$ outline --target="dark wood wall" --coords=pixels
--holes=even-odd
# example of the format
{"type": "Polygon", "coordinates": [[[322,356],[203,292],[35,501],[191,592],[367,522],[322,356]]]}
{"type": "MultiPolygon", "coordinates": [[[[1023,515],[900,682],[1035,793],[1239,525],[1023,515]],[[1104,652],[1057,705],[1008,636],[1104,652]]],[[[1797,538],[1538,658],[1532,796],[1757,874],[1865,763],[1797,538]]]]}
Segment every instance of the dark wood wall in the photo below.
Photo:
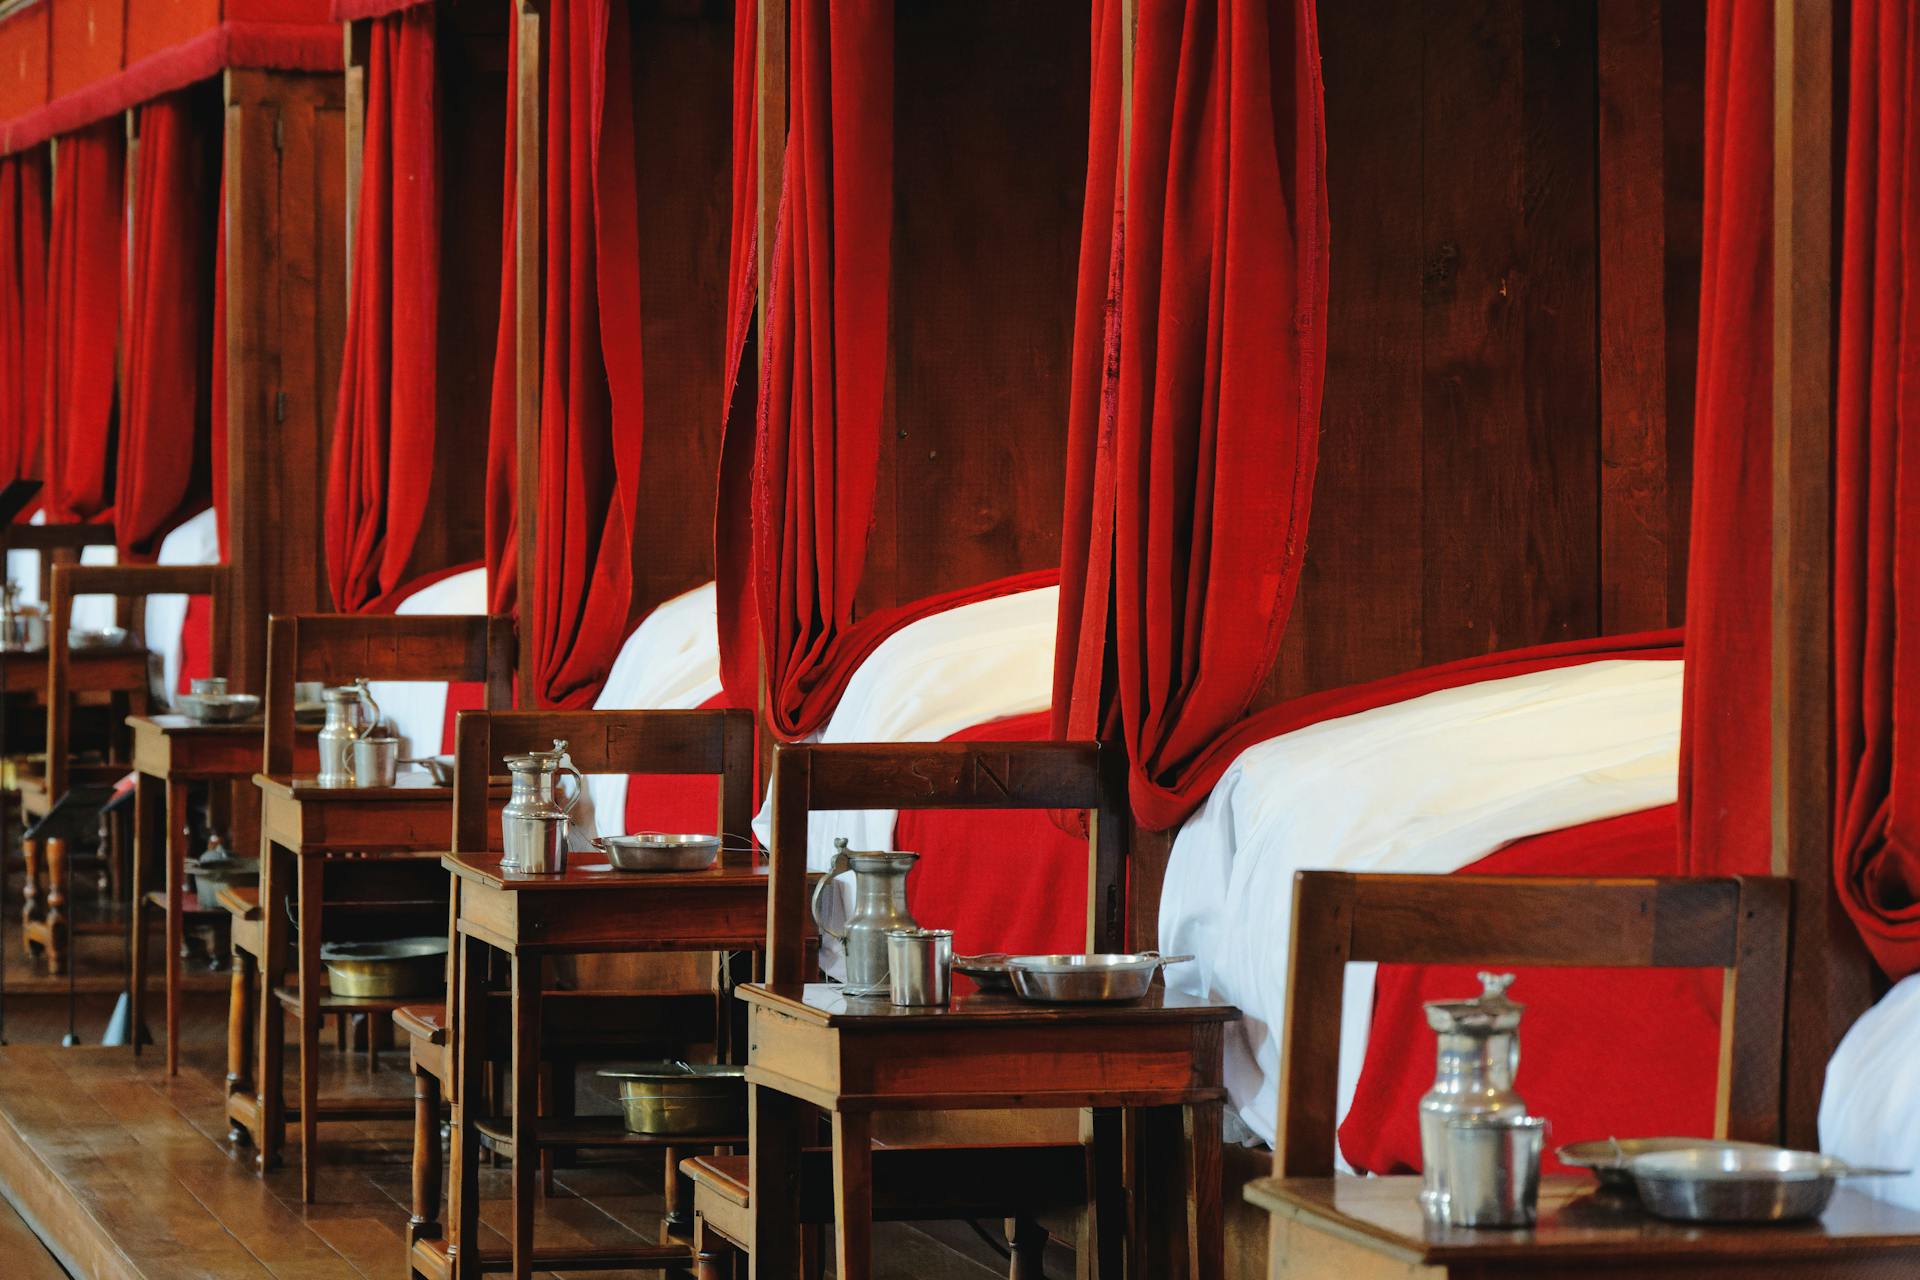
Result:
{"type": "Polygon", "coordinates": [[[634,620],[664,600],[713,578],[714,490],[723,408],[731,181],[731,117],[732,5],[712,0],[635,0],[630,4],[640,198],[639,221],[645,427],[639,509],[634,546],[634,620]]]}
{"type": "Polygon", "coordinates": [[[1058,563],[1075,284],[1086,166],[1089,78],[1089,12],[1085,4],[996,0],[947,0],[896,7],[893,270],[888,398],[874,525],[862,587],[862,606],[875,608],[1058,563]]]}
{"type": "Polygon", "coordinates": [[[1320,7],[1332,228],[1330,337],[1320,465],[1301,590],[1268,697],[1284,697],[1497,649],[1678,623],[1682,615],[1697,278],[1703,29],[1702,0],[1493,0],[1440,4],[1413,0],[1348,0],[1320,7]]]}

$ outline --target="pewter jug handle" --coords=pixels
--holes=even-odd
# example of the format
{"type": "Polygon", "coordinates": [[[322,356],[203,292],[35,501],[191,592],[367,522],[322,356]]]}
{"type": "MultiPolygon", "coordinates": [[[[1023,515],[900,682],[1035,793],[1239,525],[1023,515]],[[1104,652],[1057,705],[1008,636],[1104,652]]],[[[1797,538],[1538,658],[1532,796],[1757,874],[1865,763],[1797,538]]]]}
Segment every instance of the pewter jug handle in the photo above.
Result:
{"type": "Polygon", "coordinates": [[[559,756],[559,766],[566,771],[572,773],[575,779],[575,789],[564,805],[564,811],[570,819],[573,811],[586,787],[584,775],[571,760],[569,752],[569,744],[567,740],[555,739],[553,743],[554,750],[559,756]]]}
{"type": "Polygon", "coordinates": [[[843,941],[847,936],[844,931],[830,927],[822,917],[822,896],[830,883],[840,874],[852,871],[852,861],[847,846],[847,841],[845,837],[834,840],[836,852],[827,872],[817,883],[811,898],[811,913],[816,924],[824,933],[843,941]]]}
{"type": "Polygon", "coordinates": [[[363,677],[356,680],[355,685],[359,699],[370,711],[365,723],[355,730],[352,736],[354,740],[369,736],[379,724],[382,712],[376,699],[372,695],[369,682],[363,677]]]}

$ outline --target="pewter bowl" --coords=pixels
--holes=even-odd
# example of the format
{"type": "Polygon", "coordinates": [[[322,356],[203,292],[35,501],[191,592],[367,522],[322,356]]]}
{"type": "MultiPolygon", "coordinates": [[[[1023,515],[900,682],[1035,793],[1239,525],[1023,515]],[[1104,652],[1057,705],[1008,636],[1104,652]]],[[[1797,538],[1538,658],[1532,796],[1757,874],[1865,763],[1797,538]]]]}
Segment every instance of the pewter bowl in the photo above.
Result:
{"type": "Polygon", "coordinates": [[[1861,1168],[1819,1153],[1773,1148],[1697,1148],[1641,1154],[1628,1161],[1628,1168],[1644,1208],[1658,1217],[1689,1222],[1748,1223],[1789,1221],[1813,1217],[1825,1211],[1840,1177],[1895,1176],[1905,1171],[1861,1168]]]}
{"type": "Polygon", "coordinates": [[[617,870],[647,872],[685,872],[705,870],[713,865],[721,850],[722,838],[717,835],[643,832],[629,835],[595,838],[592,845],[607,854],[610,865],[617,870]]]}

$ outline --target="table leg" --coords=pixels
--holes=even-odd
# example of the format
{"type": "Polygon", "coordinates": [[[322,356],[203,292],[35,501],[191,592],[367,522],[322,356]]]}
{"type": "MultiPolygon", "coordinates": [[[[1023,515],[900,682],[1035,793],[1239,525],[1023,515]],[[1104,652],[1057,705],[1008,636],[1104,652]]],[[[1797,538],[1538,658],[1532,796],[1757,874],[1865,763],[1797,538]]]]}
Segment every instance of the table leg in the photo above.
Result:
{"type": "Polygon", "coordinates": [[[187,830],[188,794],[186,784],[169,780],[166,790],[165,887],[167,904],[165,921],[166,1051],[167,1072],[171,1076],[178,1074],[179,1057],[182,951],[184,942],[183,885],[187,852],[187,830]]]}
{"type": "Polygon", "coordinates": [[[262,1171],[277,1167],[285,1137],[284,1052],[285,1012],[275,994],[284,980],[289,925],[286,908],[293,868],[291,853],[262,835],[262,877],[260,883],[261,931],[261,954],[258,958],[257,1069],[260,1132],[255,1135],[258,1148],[256,1163],[262,1171]]]}
{"type": "Polygon", "coordinates": [[[134,837],[130,878],[131,886],[130,914],[131,968],[129,993],[130,1039],[134,1053],[137,1058],[142,1048],[147,970],[147,862],[153,855],[162,820],[160,798],[156,780],[143,773],[136,776],[134,837]]]}
{"type": "Polygon", "coordinates": [[[798,1218],[798,1170],[801,1145],[802,1104],[766,1086],[749,1085],[749,1179],[753,1233],[749,1261],[749,1280],[790,1280],[801,1273],[800,1225],[798,1218]]]}
{"type": "Polygon", "coordinates": [[[297,948],[299,1008],[299,1036],[301,1167],[302,1199],[306,1204],[314,1201],[317,1166],[319,1043],[321,1016],[320,950],[322,935],[322,861],[316,857],[297,857],[299,910],[297,948]]]}
{"type": "Polygon", "coordinates": [[[869,1280],[871,1273],[872,1215],[871,1118],[869,1114],[834,1111],[832,1119],[832,1135],[836,1222],[836,1275],[839,1280],[869,1280]]]}
{"type": "MultiPolygon", "coordinates": [[[[231,951],[230,1002],[228,1027],[227,1095],[256,1093],[257,1085],[253,1077],[252,1042],[257,1015],[254,1006],[258,989],[258,973],[254,957],[239,946],[232,946],[231,951]]],[[[237,1122],[230,1120],[229,1140],[237,1144],[247,1142],[251,1136],[237,1122]]]]}
{"type": "Polygon", "coordinates": [[[536,1178],[541,1165],[535,1139],[539,1104],[539,1058],[541,1003],[539,957],[515,953],[509,956],[512,1018],[511,1105],[513,1219],[512,1224],[512,1275],[515,1280],[530,1280],[533,1270],[533,1226],[536,1178]]]}
{"type": "Polygon", "coordinates": [[[1079,1242],[1079,1274],[1101,1280],[1118,1280],[1126,1274],[1127,1196],[1124,1180],[1125,1113],[1116,1108],[1098,1108],[1091,1110],[1088,1137],[1088,1201],[1083,1238],[1079,1242]]]}
{"type": "Polygon", "coordinates": [[[1221,1280],[1224,1273],[1224,1222],[1221,1202],[1223,1145],[1221,1103],[1213,1101],[1191,1104],[1182,1109],[1185,1164],[1188,1275],[1195,1280],[1221,1280]]]}
{"type": "Polygon", "coordinates": [[[452,1030],[455,1079],[453,1112],[454,1132],[452,1164],[449,1250],[456,1280],[480,1280],[479,1237],[479,1149],[476,1107],[486,1095],[483,1085],[486,1006],[486,945],[462,935],[455,935],[459,968],[455,992],[457,1002],[452,1030]]]}

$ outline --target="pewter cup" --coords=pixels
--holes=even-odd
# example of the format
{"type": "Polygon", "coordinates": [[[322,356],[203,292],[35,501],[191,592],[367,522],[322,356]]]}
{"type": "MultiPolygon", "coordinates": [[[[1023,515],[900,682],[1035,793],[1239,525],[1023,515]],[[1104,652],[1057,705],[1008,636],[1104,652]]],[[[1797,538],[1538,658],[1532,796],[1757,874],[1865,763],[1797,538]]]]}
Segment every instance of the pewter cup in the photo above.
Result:
{"type": "Polygon", "coordinates": [[[197,697],[224,697],[228,692],[229,683],[227,677],[192,678],[190,685],[190,693],[197,697]]]}
{"type": "Polygon", "coordinates": [[[949,1003],[953,947],[952,930],[919,928],[890,930],[887,936],[889,970],[888,979],[892,1003],[898,1006],[944,1006],[949,1003]]]}
{"type": "Polygon", "coordinates": [[[1548,1125],[1544,1117],[1496,1116],[1461,1117],[1447,1122],[1445,1144],[1448,1190],[1445,1212],[1449,1226],[1481,1228],[1516,1228],[1533,1226],[1536,1221],[1541,1157],[1548,1125]]]}
{"type": "Polygon", "coordinates": [[[352,771],[353,785],[357,787],[393,787],[397,781],[400,739],[392,736],[369,736],[356,739],[351,745],[352,771]]]}

